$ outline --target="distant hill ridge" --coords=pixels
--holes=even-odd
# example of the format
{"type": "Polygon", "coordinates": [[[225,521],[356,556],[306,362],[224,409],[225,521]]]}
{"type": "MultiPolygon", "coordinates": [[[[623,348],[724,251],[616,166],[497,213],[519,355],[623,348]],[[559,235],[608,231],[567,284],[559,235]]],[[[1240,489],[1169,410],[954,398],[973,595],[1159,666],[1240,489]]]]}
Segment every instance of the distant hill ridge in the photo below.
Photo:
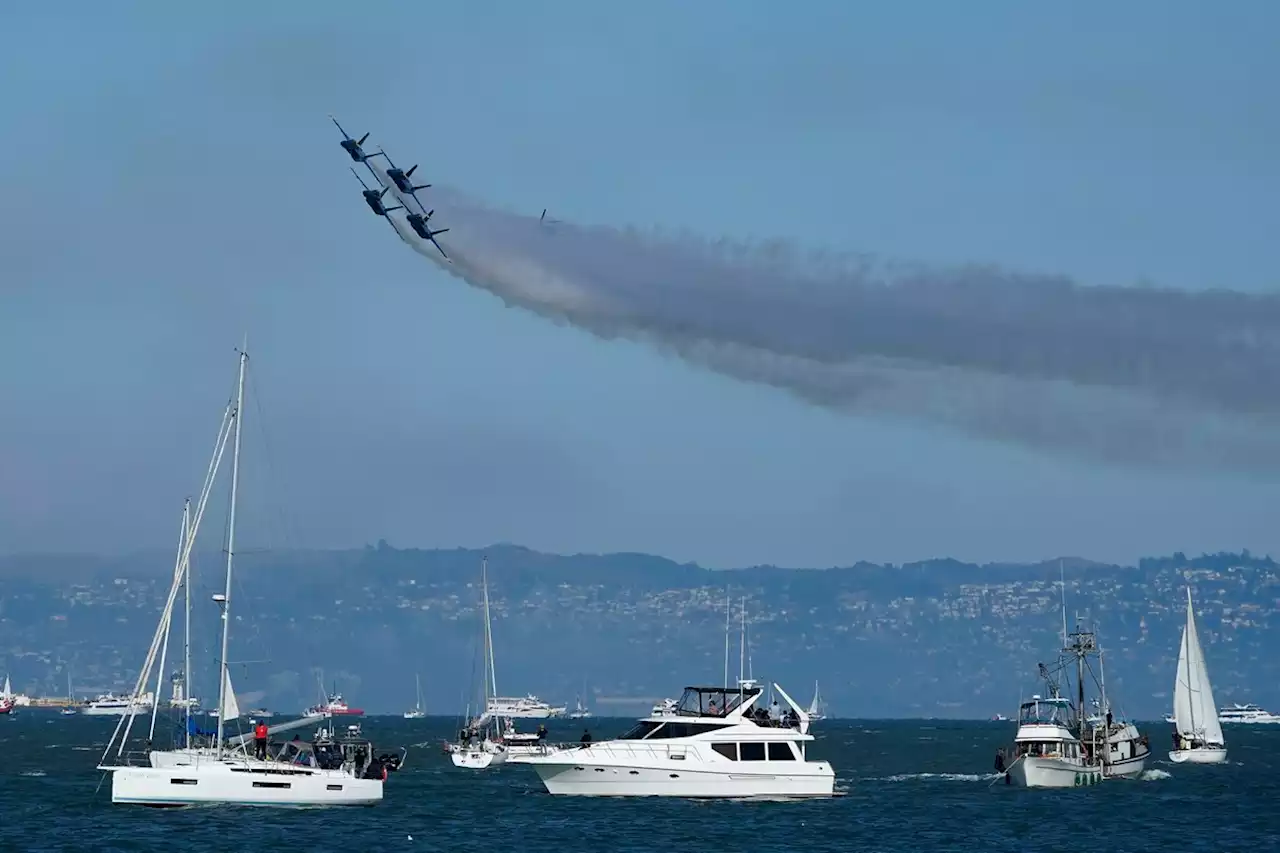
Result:
{"type": "MultiPolygon", "coordinates": [[[[760,566],[720,571],[637,553],[554,555],[504,543],[481,549],[400,550],[382,542],[359,549],[240,553],[234,601],[236,660],[236,684],[283,709],[299,708],[317,696],[316,668],[367,709],[392,711],[412,703],[414,672],[421,672],[430,710],[458,711],[474,679],[480,557],[489,556],[500,689],[571,703],[586,683],[588,697],[663,697],[685,684],[722,678],[726,592],[745,599],[754,672],[805,695],[817,678],[835,712],[855,716],[986,716],[1011,711],[1019,696],[1036,689],[1036,664],[1057,654],[1060,626],[1059,565],[1066,575],[1068,611],[1097,619],[1113,696],[1126,711],[1158,716],[1168,709],[1187,582],[1192,585],[1218,701],[1253,701],[1280,709],[1280,571],[1273,560],[1244,552],[1146,558],[1134,566],[1116,566],[1071,556],[1028,563],[973,564],[946,558],[883,566],[867,562],[816,570],[760,566]]],[[[157,552],[118,557],[23,555],[0,556],[0,654],[17,687],[47,693],[65,691],[67,666],[81,688],[128,689],[143,655],[169,583],[173,555],[157,552]]],[[[198,695],[211,695],[215,619],[208,596],[222,585],[222,555],[204,552],[195,562],[198,695]]]]}

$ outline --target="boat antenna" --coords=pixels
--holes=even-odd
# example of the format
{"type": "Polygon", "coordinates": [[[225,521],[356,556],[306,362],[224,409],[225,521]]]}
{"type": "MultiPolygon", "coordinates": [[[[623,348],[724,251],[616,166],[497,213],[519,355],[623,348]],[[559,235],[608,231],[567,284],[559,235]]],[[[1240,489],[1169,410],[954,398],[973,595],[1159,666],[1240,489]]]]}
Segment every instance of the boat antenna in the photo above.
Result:
{"type": "Polygon", "coordinates": [[[724,676],[723,685],[728,686],[730,646],[731,601],[730,590],[726,587],[726,612],[725,635],[724,676]]]}
{"type": "Polygon", "coordinates": [[[1061,609],[1062,631],[1062,643],[1064,647],[1067,645],[1068,637],[1066,612],[1065,603],[1065,572],[1062,558],[1060,558],[1060,587],[1061,609]]]}
{"type": "Polygon", "coordinates": [[[226,721],[225,705],[229,674],[227,658],[228,654],[233,561],[235,548],[235,531],[241,444],[245,374],[248,356],[243,346],[239,351],[239,373],[238,377],[230,505],[228,518],[226,574],[225,590],[221,600],[223,624],[219,673],[218,723],[216,732],[215,755],[222,756],[224,729],[226,721]]]}

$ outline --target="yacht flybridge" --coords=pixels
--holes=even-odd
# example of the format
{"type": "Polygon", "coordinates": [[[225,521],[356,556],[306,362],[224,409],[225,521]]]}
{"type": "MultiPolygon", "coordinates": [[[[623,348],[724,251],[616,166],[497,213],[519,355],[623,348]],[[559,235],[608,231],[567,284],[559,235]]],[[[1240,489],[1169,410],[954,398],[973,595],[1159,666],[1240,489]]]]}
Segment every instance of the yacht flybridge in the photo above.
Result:
{"type": "Polygon", "coordinates": [[[789,705],[791,726],[770,718],[767,710],[758,705],[762,689],[746,679],[737,687],[687,687],[672,713],[655,713],[617,739],[547,750],[511,760],[533,766],[551,795],[600,796],[658,796],[700,798],[805,798],[834,796],[834,772],[829,762],[808,760],[806,752],[814,737],[808,733],[809,717],[778,685],[773,686],[789,705]]]}
{"type": "Polygon", "coordinates": [[[319,732],[312,742],[297,740],[271,745],[269,736],[314,723],[309,720],[297,720],[268,728],[268,743],[258,746],[249,734],[232,735],[229,730],[241,716],[228,667],[236,525],[245,378],[248,356],[241,350],[236,397],[227,404],[195,513],[186,502],[172,584],[151,645],[126,708],[138,706],[154,670],[158,689],[164,675],[174,606],[180,591],[186,589],[186,629],[184,640],[184,684],[191,683],[190,556],[220,463],[229,443],[234,446],[226,543],[225,592],[213,596],[221,617],[220,677],[217,728],[207,739],[195,724],[190,703],[181,709],[187,726],[171,749],[154,749],[156,707],[153,702],[145,753],[127,752],[136,714],[123,714],[104,752],[98,769],[112,773],[112,803],[158,806],[218,804],[289,806],[371,805],[381,801],[387,771],[398,769],[404,756],[374,756],[372,745],[352,725],[341,738],[330,729],[319,732]]]}

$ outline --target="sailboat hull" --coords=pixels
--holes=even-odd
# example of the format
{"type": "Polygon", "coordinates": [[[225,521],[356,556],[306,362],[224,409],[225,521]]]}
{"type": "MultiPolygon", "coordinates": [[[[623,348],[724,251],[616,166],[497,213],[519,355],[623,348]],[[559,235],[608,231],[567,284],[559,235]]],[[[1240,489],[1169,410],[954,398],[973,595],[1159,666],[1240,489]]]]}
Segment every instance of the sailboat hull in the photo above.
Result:
{"type": "Polygon", "coordinates": [[[1169,755],[1170,760],[1175,763],[1216,764],[1225,763],[1228,750],[1224,748],[1202,748],[1171,751],[1169,755]]]}
{"type": "Polygon", "coordinates": [[[492,749],[484,748],[475,748],[457,749],[451,753],[451,759],[455,767],[467,769],[483,769],[504,764],[508,756],[505,748],[497,747],[492,749]]]}
{"type": "Polygon", "coordinates": [[[181,806],[203,804],[249,805],[283,807],[364,806],[380,803],[383,797],[383,782],[379,779],[357,779],[344,772],[279,766],[269,767],[266,762],[207,761],[184,767],[121,767],[112,769],[112,803],[157,806],[181,806]]]}

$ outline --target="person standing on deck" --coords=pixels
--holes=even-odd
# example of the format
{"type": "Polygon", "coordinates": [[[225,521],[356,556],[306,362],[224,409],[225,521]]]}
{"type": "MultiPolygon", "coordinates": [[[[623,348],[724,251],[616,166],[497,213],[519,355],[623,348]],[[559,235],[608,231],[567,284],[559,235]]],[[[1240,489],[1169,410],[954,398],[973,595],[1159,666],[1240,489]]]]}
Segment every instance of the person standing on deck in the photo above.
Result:
{"type": "Polygon", "coordinates": [[[256,757],[260,760],[265,760],[266,756],[268,739],[268,728],[264,721],[256,724],[254,731],[256,757]]]}

